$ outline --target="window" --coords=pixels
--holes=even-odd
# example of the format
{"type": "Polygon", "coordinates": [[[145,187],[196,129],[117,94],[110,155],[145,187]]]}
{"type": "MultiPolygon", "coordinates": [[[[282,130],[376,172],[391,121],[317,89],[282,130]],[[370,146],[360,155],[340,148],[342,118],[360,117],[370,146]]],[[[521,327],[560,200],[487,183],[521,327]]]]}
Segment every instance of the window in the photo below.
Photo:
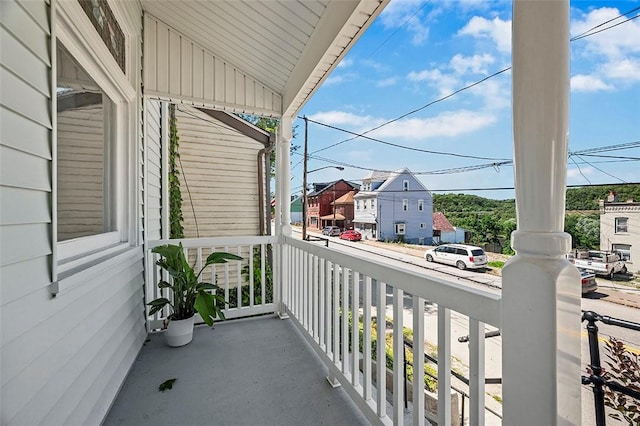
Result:
{"type": "Polygon", "coordinates": [[[616,252],[620,255],[620,259],[624,261],[629,262],[631,261],[631,245],[627,244],[613,244],[612,247],[612,251],[616,252]]]}
{"type": "Polygon", "coordinates": [[[403,183],[403,191],[408,191],[409,189],[409,182],[408,180],[404,180],[403,183]]]}
{"type": "Polygon", "coordinates": [[[367,207],[367,200],[363,200],[363,209],[365,209],[366,211],[367,207]]]}
{"type": "Polygon", "coordinates": [[[107,173],[112,169],[113,144],[109,127],[115,118],[111,114],[112,102],[90,76],[78,65],[65,48],[58,44],[57,53],[58,66],[64,70],[57,73],[57,228],[58,242],[66,241],[82,237],[98,235],[115,230],[113,220],[115,206],[110,195],[113,188],[107,173]]]}
{"type": "Polygon", "coordinates": [[[418,201],[418,211],[420,212],[424,211],[424,200],[420,199],[418,201]]]}
{"type": "Polygon", "coordinates": [[[375,208],[375,200],[371,199],[373,200],[370,200],[371,205],[371,209],[374,210],[375,208]]]}
{"type": "Polygon", "coordinates": [[[395,226],[395,234],[400,235],[404,235],[405,233],[405,223],[396,223],[395,226]]]}
{"type": "Polygon", "coordinates": [[[426,223],[420,223],[419,228],[421,229],[425,229],[426,227],[426,223]]]}
{"type": "Polygon", "coordinates": [[[402,202],[402,210],[404,211],[408,211],[409,204],[409,200],[407,199],[403,199],[402,202]]]}
{"type": "Polygon", "coordinates": [[[615,221],[615,233],[627,233],[628,231],[628,218],[616,218],[615,221]]]}

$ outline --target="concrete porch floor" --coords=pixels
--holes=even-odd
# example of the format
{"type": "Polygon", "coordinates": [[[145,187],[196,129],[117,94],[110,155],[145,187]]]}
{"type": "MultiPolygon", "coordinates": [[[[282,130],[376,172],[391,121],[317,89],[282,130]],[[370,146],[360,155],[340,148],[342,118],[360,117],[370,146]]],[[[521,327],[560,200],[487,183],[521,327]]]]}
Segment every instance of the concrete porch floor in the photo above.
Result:
{"type": "Polygon", "coordinates": [[[341,388],[331,388],[326,379],[327,370],[289,320],[281,320],[273,316],[216,323],[213,329],[205,326],[196,326],[193,342],[181,348],[171,348],[167,346],[161,333],[149,335],[150,339],[143,347],[105,421],[104,425],[224,425],[363,425],[369,423],[341,388]],[[159,384],[176,377],[173,389],[162,392],[158,391],[159,384]]]}

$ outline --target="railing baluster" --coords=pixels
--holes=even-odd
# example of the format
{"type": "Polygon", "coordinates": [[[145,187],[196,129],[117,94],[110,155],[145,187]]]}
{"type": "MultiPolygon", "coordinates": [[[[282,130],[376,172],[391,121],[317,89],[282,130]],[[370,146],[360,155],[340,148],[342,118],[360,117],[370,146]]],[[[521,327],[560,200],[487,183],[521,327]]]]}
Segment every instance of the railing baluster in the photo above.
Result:
{"type": "Polygon", "coordinates": [[[469,355],[470,359],[469,372],[469,385],[470,405],[469,422],[473,425],[484,426],[485,394],[485,341],[484,324],[473,318],[469,318],[469,355]]]}
{"type": "MultiPolygon", "coordinates": [[[[242,306],[242,277],[241,273],[242,265],[241,260],[234,263],[237,265],[236,288],[237,307],[239,310],[242,306]]],[[[239,244],[236,248],[237,255],[242,258],[242,254],[241,250],[242,248],[239,244]]]]}
{"type": "Polygon", "coordinates": [[[312,321],[313,337],[317,344],[319,342],[319,334],[318,315],[319,305],[320,299],[318,295],[319,281],[319,261],[318,256],[312,254],[312,295],[310,299],[310,303],[312,312],[312,321]]]}
{"type": "Polygon", "coordinates": [[[328,356],[331,357],[333,352],[332,339],[332,318],[331,314],[332,310],[332,287],[333,267],[331,261],[325,261],[325,329],[325,350],[328,356]]]}
{"type": "Polygon", "coordinates": [[[393,289],[393,408],[394,412],[393,415],[394,425],[403,426],[404,414],[404,358],[403,313],[403,305],[404,293],[402,289],[395,287],[393,289]]]}
{"type": "Polygon", "coordinates": [[[340,312],[339,308],[340,304],[340,274],[339,272],[340,266],[335,263],[333,265],[333,307],[332,312],[333,324],[332,328],[333,340],[333,360],[334,364],[338,365],[340,358],[340,324],[339,318],[340,312]]]}
{"type": "Polygon", "coordinates": [[[424,349],[425,337],[424,314],[425,300],[417,296],[413,296],[413,388],[413,426],[423,426],[425,422],[424,385],[424,349]]]}
{"type": "Polygon", "coordinates": [[[386,416],[386,339],[386,318],[385,314],[386,306],[386,283],[379,281],[377,286],[376,315],[377,333],[376,362],[377,408],[377,413],[380,418],[386,416]]]}
{"type": "MultiPolygon", "coordinates": [[[[230,294],[229,281],[229,263],[225,263],[224,266],[224,283],[225,299],[228,303],[230,294]]],[[[229,252],[229,248],[228,246],[224,246],[224,252],[229,252]]],[[[231,306],[227,306],[227,309],[231,308],[231,306]]]]}
{"type": "Polygon", "coordinates": [[[342,295],[341,299],[342,319],[341,335],[342,341],[342,371],[345,375],[349,373],[349,325],[348,321],[349,309],[349,281],[350,270],[342,266],[342,295]]]}
{"type": "Polygon", "coordinates": [[[309,275],[310,268],[309,263],[310,254],[308,252],[304,252],[303,256],[302,271],[302,289],[301,308],[301,321],[304,327],[308,332],[310,328],[308,320],[308,297],[309,275]]]}
{"type": "Polygon", "coordinates": [[[366,276],[364,281],[363,296],[363,396],[365,401],[368,401],[372,399],[372,378],[371,363],[372,359],[371,346],[371,299],[372,281],[371,277],[366,276]]]}
{"type": "Polygon", "coordinates": [[[451,313],[450,309],[438,305],[438,394],[438,404],[437,408],[438,414],[438,425],[447,425],[451,424],[451,355],[451,313]]]}
{"type": "MultiPolygon", "coordinates": [[[[267,252],[270,245],[264,244],[260,244],[260,254],[261,276],[260,275],[261,283],[260,287],[261,297],[261,304],[267,304],[266,295],[266,288],[267,284],[266,273],[266,262],[267,252]]],[[[272,266],[272,290],[271,288],[272,296],[272,303],[275,299],[276,288],[275,282],[275,278],[273,275],[274,271],[272,266]]],[[[252,249],[252,255],[253,253],[253,247],[252,249]]],[[[283,285],[281,281],[280,285],[283,285]]]]}
{"type": "Polygon", "coordinates": [[[325,306],[326,302],[325,283],[325,276],[326,260],[323,258],[319,258],[318,273],[318,297],[319,301],[318,306],[318,341],[320,348],[326,352],[325,327],[325,306]]]}
{"type": "Polygon", "coordinates": [[[353,386],[358,386],[360,381],[359,366],[360,355],[359,340],[359,299],[360,273],[354,271],[353,274],[352,299],[352,326],[351,331],[352,353],[351,372],[352,370],[352,382],[353,386]]]}
{"type": "Polygon", "coordinates": [[[249,247],[249,255],[248,266],[249,274],[248,272],[249,278],[249,306],[252,307],[254,306],[254,266],[253,268],[254,262],[254,246],[252,243],[249,247]]]}

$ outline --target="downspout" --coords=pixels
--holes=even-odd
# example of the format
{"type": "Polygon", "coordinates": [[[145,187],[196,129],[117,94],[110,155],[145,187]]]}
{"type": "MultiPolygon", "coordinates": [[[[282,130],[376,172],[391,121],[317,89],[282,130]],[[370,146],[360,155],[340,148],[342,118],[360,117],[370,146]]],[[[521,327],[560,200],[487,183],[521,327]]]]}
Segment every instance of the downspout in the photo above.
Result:
{"type": "Polygon", "coordinates": [[[269,141],[266,143],[264,148],[259,151],[257,156],[258,174],[258,192],[259,198],[258,203],[259,209],[260,225],[259,229],[260,235],[269,235],[271,234],[270,217],[270,208],[271,204],[268,195],[270,192],[270,182],[271,158],[270,154],[275,144],[275,136],[272,132],[269,136],[269,141]],[[264,164],[262,160],[264,155],[264,164]]]}

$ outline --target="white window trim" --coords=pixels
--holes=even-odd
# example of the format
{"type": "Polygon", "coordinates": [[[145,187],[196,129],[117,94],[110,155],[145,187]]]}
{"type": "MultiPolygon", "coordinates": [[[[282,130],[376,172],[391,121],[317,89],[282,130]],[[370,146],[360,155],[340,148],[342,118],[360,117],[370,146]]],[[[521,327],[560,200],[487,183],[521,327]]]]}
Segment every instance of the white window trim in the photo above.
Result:
{"type": "Polygon", "coordinates": [[[424,211],[424,201],[423,199],[419,199],[418,202],[418,211],[420,212],[424,211]]]}
{"type": "Polygon", "coordinates": [[[403,180],[403,191],[408,191],[409,189],[409,180],[403,180]]]}
{"type": "Polygon", "coordinates": [[[426,223],[420,223],[419,228],[422,229],[426,229],[426,223]]]}
{"type": "Polygon", "coordinates": [[[406,224],[404,223],[396,223],[394,226],[395,229],[394,230],[396,235],[405,235],[406,233],[406,224]],[[402,229],[400,232],[400,227],[402,227],[402,229]]]}
{"type": "Polygon", "coordinates": [[[628,230],[629,224],[628,217],[616,217],[614,220],[614,233],[617,234],[625,234],[629,232],[628,230]],[[618,228],[618,222],[621,218],[622,219],[626,221],[626,230],[624,231],[619,231],[618,228]]]}
{"type": "Polygon", "coordinates": [[[403,199],[402,202],[402,210],[404,211],[408,211],[409,209],[409,200],[407,199],[403,199]]]}
{"type": "MultiPolygon", "coordinates": [[[[53,248],[52,293],[57,295],[59,274],[75,273],[94,266],[102,260],[107,260],[114,246],[122,247],[137,243],[135,226],[138,222],[137,217],[138,184],[137,151],[137,130],[134,125],[137,121],[136,87],[121,70],[77,2],[58,2],[55,11],[55,32],[51,38],[52,66],[52,111],[56,112],[56,42],[60,42],[74,59],[95,82],[111,101],[111,125],[106,129],[109,137],[114,141],[104,153],[112,158],[104,177],[109,180],[108,191],[105,195],[105,204],[113,206],[104,218],[114,231],[60,242],[57,239],[57,142],[56,138],[57,122],[54,114],[52,138],[53,161],[52,174],[52,224],[53,248]]],[[[138,48],[131,44],[132,32],[123,22],[119,22],[126,37],[126,56],[128,68],[136,70],[138,65],[129,62],[136,54],[138,48]]],[[[138,75],[131,79],[137,81],[138,75]]]]}

